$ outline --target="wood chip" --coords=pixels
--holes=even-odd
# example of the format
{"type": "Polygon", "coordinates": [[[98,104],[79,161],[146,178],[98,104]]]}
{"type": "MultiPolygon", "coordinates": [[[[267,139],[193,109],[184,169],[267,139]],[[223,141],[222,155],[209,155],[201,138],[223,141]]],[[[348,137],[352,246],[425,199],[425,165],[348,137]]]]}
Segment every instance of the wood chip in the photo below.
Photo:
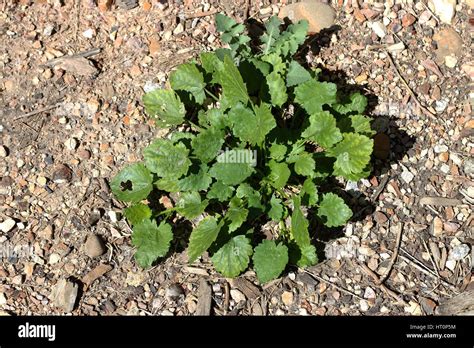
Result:
{"type": "Polygon", "coordinates": [[[465,315],[474,313],[474,289],[472,290],[466,291],[456,296],[455,296],[441,304],[439,306],[436,311],[437,314],[444,315],[465,315]]]}
{"type": "Polygon", "coordinates": [[[197,316],[209,316],[211,311],[212,291],[211,286],[203,279],[201,279],[200,282],[198,294],[198,299],[197,308],[195,314],[197,316]]]}
{"type": "Polygon", "coordinates": [[[106,273],[110,271],[113,267],[109,265],[104,264],[100,264],[88,273],[82,278],[82,282],[87,286],[90,286],[94,281],[102,276],[106,273]]]}
{"type": "Polygon", "coordinates": [[[74,75],[81,76],[92,76],[96,74],[97,70],[89,60],[83,57],[65,57],[60,59],[56,65],[58,67],[74,75]]]}
{"type": "Polygon", "coordinates": [[[462,205],[462,201],[458,199],[439,197],[435,197],[425,196],[420,199],[419,203],[422,205],[444,206],[455,206],[462,205]]]}
{"type": "Polygon", "coordinates": [[[252,299],[256,298],[260,296],[260,291],[257,286],[256,286],[252,283],[244,278],[235,278],[237,279],[232,279],[230,282],[232,287],[235,288],[239,289],[248,299],[252,299]]]}

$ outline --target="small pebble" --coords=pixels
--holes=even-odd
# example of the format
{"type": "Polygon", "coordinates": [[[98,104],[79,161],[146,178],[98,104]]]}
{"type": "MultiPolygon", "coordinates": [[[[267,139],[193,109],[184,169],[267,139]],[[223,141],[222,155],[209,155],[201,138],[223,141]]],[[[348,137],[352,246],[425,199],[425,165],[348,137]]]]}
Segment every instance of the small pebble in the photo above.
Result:
{"type": "Polygon", "coordinates": [[[237,303],[242,302],[240,301],[245,301],[246,299],[245,295],[240,291],[236,289],[231,289],[230,292],[231,298],[237,303]]]}
{"type": "Polygon", "coordinates": [[[99,236],[95,235],[89,235],[84,246],[84,250],[86,255],[92,258],[98,257],[102,255],[106,252],[106,249],[102,240],[99,236]]]}
{"type": "Polygon", "coordinates": [[[451,249],[448,256],[448,260],[450,260],[459,261],[463,259],[469,254],[470,250],[469,246],[466,244],[460,244],[451,249]]]}
{"type": "Polygon", "coordinates": [[[65,144],[65,146],[68,150],[72,151],[76,149],[78,145],[78,143],[77,139],[73,138],[70,138],[66,140],[64,144],[65,144]]]}
{"type": "Polygon", "coordinates": [[[2,145],[0,145],[0,157],[4,158],[7,157],[8,157],[9,153],[8,148],[2,145]]]}
{"type": "Polygon", "coordinates": [[[286,291],[282,293],[281,298],[283,303],[287,306],[291,305],[293,303],[294,297],[293,293],[289,291],[286,291]]]}
{"type": "Polygon", "coordinates": [[[379,21],[372,23],[372,29],[376,35],[380,37],[380,38],[384,38],[386,35],[386,29],[383,23],[379,21]]]}
{"type": "Polygon", "coordinates": [[[0,230],[5,233],[9,232],[10,231],[14,228],[16,224],[15,220],[9,218],[0,223],[0,230]]]}

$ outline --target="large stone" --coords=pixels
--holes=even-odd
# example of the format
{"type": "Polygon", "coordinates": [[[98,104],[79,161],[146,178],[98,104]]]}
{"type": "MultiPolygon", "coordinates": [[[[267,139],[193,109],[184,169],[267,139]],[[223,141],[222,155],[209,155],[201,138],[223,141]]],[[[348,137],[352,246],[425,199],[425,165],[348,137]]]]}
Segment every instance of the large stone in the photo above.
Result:
{"type": "Polygon", "coordinates": [[[283,19],[287,17],[291,22],[295,23],[301,20],[307,20],[309,23],[309,33],[312,34],[320,32],[323,29],[331,27],[334,23],[335,17],[335,11],[328,5],[315,0],[308,0],[288,5],[282,8],[279,13],[279,17],[283,19]]]}
{"type": "Polygon", "coordinates": [[[68,313],[73,311],[78,292],[78,285],[72,282],[65,279],[60,279],[53,289],[52,293],[51,298],[54,304],[65,312],[68,313]]]}
{"type": "Polygon", "coordinates": [[[455,13],[456,0],[430,0],[429,2],[429,6],[432,11],[437,15],[442,22],[447,24],[451,24],[453,18],[455,13]]]}
{"type": "Polygon", "coordinates": [[[438,64],[444,62],[446,57],[452,55],[457,57],[462,53],[463,49],[462,44],[462,40],[458,33],[452,28],[445,28],[434,34],[433,38],[436,43],[438,47],[435,52],[437,57],[438,64]]]}

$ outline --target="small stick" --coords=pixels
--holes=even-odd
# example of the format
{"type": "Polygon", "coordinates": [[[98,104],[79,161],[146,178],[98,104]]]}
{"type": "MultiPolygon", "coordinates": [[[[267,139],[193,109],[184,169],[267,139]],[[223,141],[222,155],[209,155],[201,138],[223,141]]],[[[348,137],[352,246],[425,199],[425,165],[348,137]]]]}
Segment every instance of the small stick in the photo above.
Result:
{"type": "Polygon", "coordinates": [[[388,268],[384,275],[379,278],[377,285],[381,285],[387,279],[391,272],[393,268],[395,262],[398,256],[402,238],[403,230],[403,223],[398,224],[398,231],[396,239],[396,244],[389,263],[388,268]]]}
{"type": "Polygon", "coordinates": [[[229,309],[230,295],[229,283],[226,281],[224,289],[225,291],[224,309],[224,315],[227,315],[229,309]]]}
{"type": "Polygon", "coordinates": [[[425,249],[428,254],[429,254],[430,260],[438,278],[440,278],[440,274],[439,273],[438,268],[435,262],[432,254],[426,242],[423,238],[420,238],[422,241],[425,249]]]}
{"type": "Polygon", "coordinates": [[[219,11],[215,10],[212,10],[208,11],[202,11],[195,13],[187,14],[185,15],[186,19],[189,19],[198,18],[210,16],[215,14],[219,11]]]}
{"type": "Polygon", "coordinates": [[[99,54],[101,52],[101,48],[95,48],[90,50],[89,50],[70,55],[52,59],[46,62],[45,64],[41,65],[41,67],[52,67],[56,65],[61,61],[65,59],[73,58],[77,58],[81,57],[86,58],[99,54]]]}
{"type": "Polygon", "coordinates": [[[364,300],[364,298],[347,289],[344,288],[330,281],[323,278],[308,271],[304,269],[299,269],[302,271],[308,274],[314,278],[331,286],[345,293],[355,297],[361,300],[364,300]]]}
{"type": "Polygon", "coordinates": [[[409,256],[409,257],[402,255],[400,255],[400,259],[401,258],[405,261],[411,264],[420,271],[425,274],[436,279],[439,279],[442,284],[450,288],[453,292],[457,294],[459,293],[455,285],[452,284],[448,282],[442,278],[437,276],[434,271],[433,271],[426,266],[417,259],[409,254],[407,251],[402,248],[400,249],[409,256]]]}
{"type": "Polygon", "coordinates": [[[375,201],[379,196],[387,184],[390,178],[390,175],[386,174],[378,186],[373,195],[372,200],[373,201],[375,201]]]}
{"type": "Polygon", "coordinates": [[[433,17],[437,22],[439,25],[440,21],[430,8],[426,4],[424,1],[421,1],[422,5],[430,12],[433,17]]]}
{"type": "Polygon", "coordinates": [[[389,52],[385,50],[385,52],[389,60],[390,64],[395,71],[397,75],[400,79],[408,91],[411,97],[415,100],[416,104],[420,107],[420,109],[432,117],[436,117],[436,115],[434,114],[421,104],[416,95],[410,87],[404,78],[399,71],[394,62],[389,52]]]}
{"type": "Polygon", "coordinates": [[[388,295],[390,296],[399,302],[406,306],[407,304],[399,295],[382,283],[376,273],[371,270],[365,263],[361,263],[359,264],[362,270],[373,279],[376,286],[377,286],[388,295]]]}
{"type": "Polygon", "coordinates": [[[60,103],[53,105],[40,109],[34,111],[18,116],[15,119],[14,117],[14,121],[24,118],[28,117],[44,112],[54,109],[60,106],[62,104],[60,103]]]}

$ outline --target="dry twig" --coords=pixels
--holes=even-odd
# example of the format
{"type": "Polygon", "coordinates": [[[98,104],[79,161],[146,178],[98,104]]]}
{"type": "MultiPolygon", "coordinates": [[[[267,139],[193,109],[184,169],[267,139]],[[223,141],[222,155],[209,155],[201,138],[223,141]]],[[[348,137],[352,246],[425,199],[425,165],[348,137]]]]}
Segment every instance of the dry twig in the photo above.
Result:
{"type": "Polygon", "coordinates": [[[397,75],[400,79],[408,91],[410,95],[414,100],[421,110],[432,117],[436,117],[436,115],[434,114],[421,104],[421,103],[415,94],[399,71],[394,62],[389,52],[385,50],[385,52],[389,60],[390,64],[395,71],[397,75]]]}
{"type": "Polygon", "coordinates": [[[379,278],[377,285],[380,285],[387,279],[391,272],[393,268],[395,262],[399,253],[399,251],[401,243],[403,231],[403,223],[398,224],[398,231],[396,239],[396,244],[387,268],[387,270],[384,275],[379,278]]]}
{"type": "Polygon", "coordinates": [[[361,300],[364,300],[364,298],[347,289],[340,286],[330,281],[323,278],[308,271],[304,269],[299,269],[302,271],[308,274],[312,277],[331,286],[332,286],[340,291],[355,297],[361,300]]]}

